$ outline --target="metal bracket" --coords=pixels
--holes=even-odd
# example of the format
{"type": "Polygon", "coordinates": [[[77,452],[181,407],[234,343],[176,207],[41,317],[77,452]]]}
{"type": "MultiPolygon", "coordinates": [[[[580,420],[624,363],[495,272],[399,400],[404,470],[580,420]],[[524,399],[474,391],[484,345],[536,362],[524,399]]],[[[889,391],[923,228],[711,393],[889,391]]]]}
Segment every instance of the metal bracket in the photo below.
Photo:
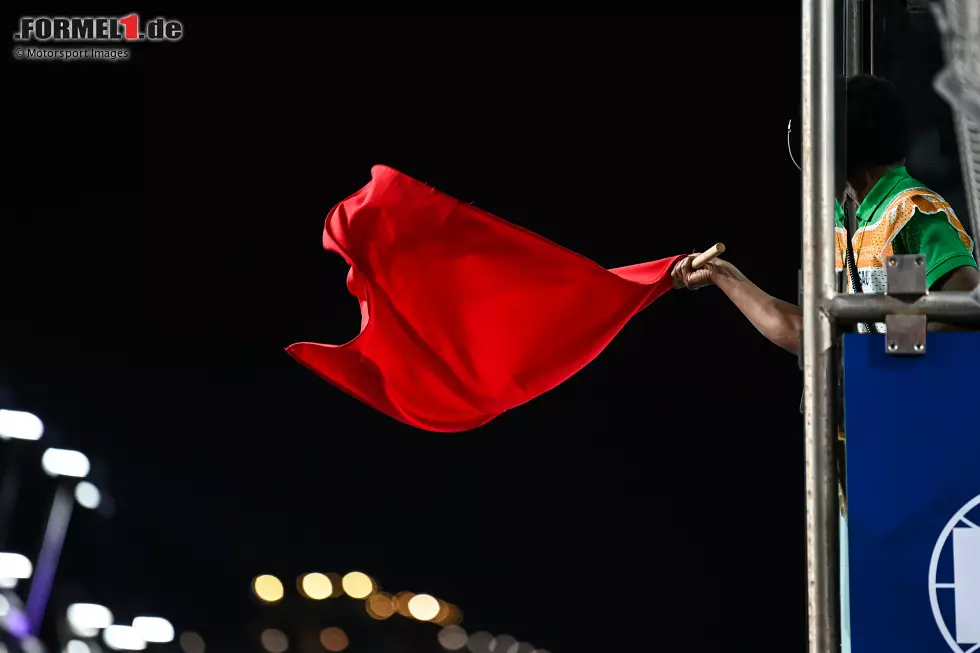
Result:
{"type": "Polygon", "coordinates": [[[926,294],[926,274],[925,257],[921,255],[900,255],[896,256],[890,256],[886,258],[887,290],[887,295],[919,297],[926,294]]]}
{"type": "MultiPolygon", "coordinates": [[[[913,299],[925,295],[927,291],[925,257],[921,255],[900,255],[886,257],[887,294],[907,299],[913,299]]],[[[923,355],[926,349],[927,317],[923,315],[886,315],[886,353],[894,355],[923,355]]]]}
{"type": "Polygon", "coordinates": [[[887,315],[886,320],[887,335],[886,340],[886,353],[894,355],[920,355],[925,353],[926,344],[927,318],[923,315],[887,315]]]}

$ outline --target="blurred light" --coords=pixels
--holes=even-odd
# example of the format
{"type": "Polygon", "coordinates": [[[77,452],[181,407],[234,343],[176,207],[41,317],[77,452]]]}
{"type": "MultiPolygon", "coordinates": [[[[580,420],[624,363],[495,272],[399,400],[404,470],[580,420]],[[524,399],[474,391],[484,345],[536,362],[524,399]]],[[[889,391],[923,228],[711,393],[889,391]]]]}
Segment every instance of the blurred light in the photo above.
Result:
{"type": "Polygon", "coordinates": [[[420,621],[430,621],[436,617],[440,610],[439,601],[430,595],[424,594],[414,596],[410,601],[408,605],[410,614],[416,619],[420,621]]]}
{"type": "Polygon", "coordinates": [[[354,571],[349,573],[343,577],[342,583],[344,591],[351,597],[357,599],[364,599],[374,592],[375,588],[374,581],[368,576],[361,572],[354,571]]]}
{"type": "Polygon", "coordinates": [[[18,583],[18,579],[8,578],[0,578],[0,589],[15,589],[18,583]]]}
{"type": "Polygon", "coordinates": [[[6,645],[1,642],[0,643],[0,653],[8,653],[8,649],[6,645]]]}
{"type": "Polygon", "coordinates": [[[532,644],[525,642],[521,642],[518,646],[516,653],[535,653],[535,648],[532,644]]]}
{"type": "Polygon", "coordinates": [[[65,653],[91,653],[91,649],[89,647],[85,642],[78,640],[70,640],[67,644],[65,649],[65,653]]]}
{"type": "Polygon", "coordinates": [[[549,652],[543,649],[537,649],[533,652],[536,653],[549,653],[549,652]]]}
{"type": "Polygon", "coordinates": [[[394,615],[395,609],[391,595],[383,593],[376,593],[370,596],[365,603],[365,607],[369,615],[376,620],[384,620],[389,618],[394,615]]]}
{"type": "Polygon", "coordinates": [[[410,592],[404,591],[395,595],[393,601],[396,612],[404,617],[411,618],[412,616],[409,607],[409,602],[415,595],[410,592]]]}
{"type": "Polygon", "coordinates": [[[88,458],[82,453],[78,451],[52,448],[46,450],[42,457],[42,466],[45,472],[52,476],[62,476],[80,478],[86,477],[90,470],[90,464],[88,458]]]}
{"type": "Polygon", "coordinates": [[[284,594],[283,586],[280,580],[274,576],[270,575],[260,575],[253,580],[253,589],[256,595],[262,600],[268,602],[276,602],[283,598],[284,594]]]}
{"type": "Polygon", "coordinates": [[[466,647],[468,638],[467,632],[463,628],[456,626],[450,626],[440,630],[438,637],[439,643],[443,648],[453,651],[460,650],[466,647]]]}
{"type": "Polygon", "coordinates": [[[173,626],[168,620],[158,617],[143,617],[135,617],[132,625],[141,638],[149,643],[168,643],[173,641],[175,634],[173,626]]]}
{"type": "Polygon", "coordinates": [[[11,606],[5,620],[5,625],[7,632],[22,640],[22,645],[25,651],[27,650],[28,642],[23,640],[30,637],[31,625],[25,612],[17,607],[11,606]]]}
{"type": "Polygon", "coordinates": [[[184,653],[205,653],[205,643],[203,639],[198,633],[189,631],[181,634],[179,641],[181,647],[184,653]]]}
{"type": "Polygon", "coordinates": [[[449,616],[450,615],[451,607],[447,602],[439,601],[439,610],[435,616],[430,620],[434,623],[441,625],[449,625],[445,623],[449,616]]]}
{"type": "Polygon", "coordinates": [[[467,644],[468,650],[472,653],[492,653],[495,643],[495,639],[490,633],[481,631],[473,634],[468,639],[467,644]]]}
{"type": "Polygon", "coordinates": [[[0,594],[0,618],[6,617],[10,610],[10,605],[8,599],[4,595],[0,594]]]}
{"type": "Polygon", "coordinates": [[[462,614],[458,607],[448,602],[440,601],[440,611],[432,621],[437,624],[444,626],[457,626],[461,624],[462,620],[462,614]]]}
{"type": "Polygon", "coordinates": [[[26,579],[31,577],[33,570],[32,564],[27,557],[16,553],[0,553],[0,577],[7,579],[26,579]]]}
{"type": "Polygon", "coordinates": [[[101,493],[95,485],[87,481],[81,481],[76,485],[74,494],[77,502],[85,508],[94,510],[99,507],[101,500],[101,493]]]}
{"type": "Polygon", "coordinates": [[[334,592],[333,584],[327,576],[321,573],[311,573],[303,576],[300,582],[300,590],[307,598],[315,600],[322,600],[331,597],[334,592]]]}
{"type": "Polygon", "coordinates": [[[115,650],[138,651],[146,649],[146,642],[133,627],[122,625],[109,625],[103,632],[103,639],[107,646],[115,650]]]}
{"type": "Polygon", "coordinates": [[[349,646],[349,640],[346,634],[341,628],[331,627],[323,630],[320,634],[320,642],[327,651],[334,652],[344,651],[349,646]]]}
{"type": "Polygon", "coordinates": [[[84,637],[94,637],[98,629],[108,628],[113,623],[113,614],[105,607],[97,604],[85,603],[71,604],[67,610],[67,618],[71,629],[78,635],[84,637]]]}
{"type": "Polygon", "coordinates": [[[21,641],[21,648],[24,653],[45,653],[45,648],[38,638],[33,636],[25,636],[21,641]]]}
{"type": "Polygon", "coordinates": [[[260,637],[263,648],[270,653],[283,653],[287,650],[289,645],[288,638],[282,631],[275,629],[267,629],[262,632],[260,637]]]}
{"type": "Polygon", "coordinates": [[[492,649],[493,653],[517,653],[519,645],[516,639],[509,635],[497,635],[492,649]]]}
{"type": "Polygon", "coordinates": [[[28,412],[0,409],[0,438],[36,441],[43,436],[43,423],[38,417],[28,412]]]}

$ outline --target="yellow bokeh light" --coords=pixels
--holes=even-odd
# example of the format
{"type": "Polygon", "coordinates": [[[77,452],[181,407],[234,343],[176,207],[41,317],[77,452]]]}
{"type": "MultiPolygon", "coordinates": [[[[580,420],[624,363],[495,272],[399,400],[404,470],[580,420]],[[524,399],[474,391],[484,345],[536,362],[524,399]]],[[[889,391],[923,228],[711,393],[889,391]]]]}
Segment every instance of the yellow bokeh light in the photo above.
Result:
{"type": "Polygon", "coordinates": [[[310,573],[301,577],[300,582],[300,590],[307,598],[315,600],[322,600],[328,598],[333,594],[334,590],[333,584],[327,576],[321,573],[310,573]]]}
{"type": "Polygon", "coordinates": [[[346,634],[341,628],[331,627],[321,631],[319,639],[321,644],[327,651],[334,652],[344,651],[349,645],[349,640],[346,634]]]}
{"type": "Polygon", "coordinates": [[[440,608],[439,600],[429,595],[421,594],[415,596],[409,601],[408,606],[411,616],[420,621],[431,621],[439,614],[440,608]]]}
{"type": "Polygon", "coordinates": [[[357,599],[364,599],[371,595],[375,590],[375,585],[373,580],[364,573],[355,571],[349,573],[343,577],[342,584],[344,591],[351,597],[357,599]]]}
{"type": "Polygon", "coordinates": [[[395,609],[392,597],[384,593],[378,593],[370,595],[365,604],[366,610],[371,617],[377,620],[384,620],[389,618],[394,615],[395,609]]]}
{"type": "Polygon", "coordinates": [[[404,617],[411,618],[412,616],[409,610],[409,602],[415,595],[410,592],[404,591],[395,595],[393,601],[396,613],[404,617]]]}
{"type": "Polygon", "coordinates": [[[257,597],[266,602],[276,602],[283,598],[284,594],[283,586],[280,580],[274,576],[270,575],[260,575],[253,580],[253,590],[257,597]]]}

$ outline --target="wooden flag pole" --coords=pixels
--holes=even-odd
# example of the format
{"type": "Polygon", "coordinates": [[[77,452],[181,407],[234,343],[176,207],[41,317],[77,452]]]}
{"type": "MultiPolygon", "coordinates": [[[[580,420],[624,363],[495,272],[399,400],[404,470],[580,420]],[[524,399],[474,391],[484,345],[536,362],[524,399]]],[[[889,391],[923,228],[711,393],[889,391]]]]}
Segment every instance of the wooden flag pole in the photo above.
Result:
{"type": "Polygon", "coordinates": [[[725,245],[722,243],[717,243],[709,249],[696,257],[692,263],[692,269],[697,270],[726,251],[725,245]]]}

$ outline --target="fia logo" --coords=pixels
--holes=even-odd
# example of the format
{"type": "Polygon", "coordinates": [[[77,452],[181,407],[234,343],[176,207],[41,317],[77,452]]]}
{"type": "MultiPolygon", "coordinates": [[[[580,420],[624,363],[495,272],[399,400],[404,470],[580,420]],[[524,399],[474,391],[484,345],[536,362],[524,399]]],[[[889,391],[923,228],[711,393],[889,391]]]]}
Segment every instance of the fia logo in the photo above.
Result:
{"type": "Polygon", "coordinates": [[[974,653],[980,650],[980,496],[976,496],[955,513],[943,529],[934,548],[929,568],[929,589],[931,606],[936,623],[946,642],[955,653],[974,653]],[[956,637],[951,632],[951,625],[956,637]]]}

